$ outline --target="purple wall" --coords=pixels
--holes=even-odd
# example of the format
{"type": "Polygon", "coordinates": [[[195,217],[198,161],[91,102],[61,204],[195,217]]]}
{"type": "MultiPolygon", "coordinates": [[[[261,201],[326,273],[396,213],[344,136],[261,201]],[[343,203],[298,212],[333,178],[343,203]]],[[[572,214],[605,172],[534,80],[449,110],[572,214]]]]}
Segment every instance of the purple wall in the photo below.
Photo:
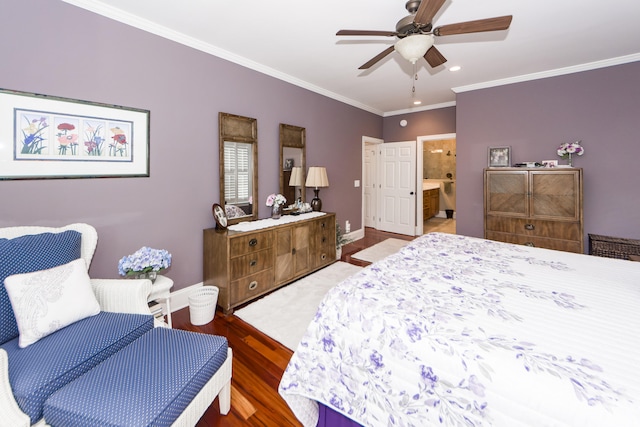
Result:
{"type": "Polygon", "coordinates": [[[581,140],[586,154],[575,159],[574,166],[584,168],[584,207],[585,235],[591,233],[640,239],[640,180],[637,173],[640,156],[640,62],[550,78],[457,94],[457,232],[463,235],[483,236],[483,169],[487,164],[487,147],[512,145],[512,162],[518,162],[557,159],[556,149],[563,142],[581,140]]]}
{"type": "Polygon", "coordinates": [[[456,133],[456,107],[449,107],[444,108],[400,115],[385,117],[383,121],[383,138],[386,142],[414,140],[420,136],[435,135],[452,133],[456,133]],[[407,126],[403,128],[399,124],[402,119],[407,120],[407,126]]]}
{"type": "Polygon", "coordinates": [[[361,141],[363,135],[382,137],[382,118],[375,115],[179,44],[108,19],[65,3],[40,0],[4,0],[0,17],[0,88],[11,89],[146,109],[151,111],[151,177],[142,178],[0,181],[0,226],[31,225],[59,226],[74,222],[86,222],[95,226],[99,234],[98,248],[91,268],[92,277],[117,278],[117,261],[144,245],[169,250],[173,255],[173,265],[167,274],[175,283],[174,291],[202,280],[202,229],[214,226],[210,204],[219,201],[218,158],[218,111],[258,118],[260,218],[268,216],[268,208],[264,204],[267,195],[279,189],[279,122],[305,127],[307,131],[307,166],[326,165],[331,186],[321,191],[324,210],[336,212],[341,223],[349,219],[354,230],[361,227],[361,192],[353,187],[353,180],[361,178],[361,141]]]}

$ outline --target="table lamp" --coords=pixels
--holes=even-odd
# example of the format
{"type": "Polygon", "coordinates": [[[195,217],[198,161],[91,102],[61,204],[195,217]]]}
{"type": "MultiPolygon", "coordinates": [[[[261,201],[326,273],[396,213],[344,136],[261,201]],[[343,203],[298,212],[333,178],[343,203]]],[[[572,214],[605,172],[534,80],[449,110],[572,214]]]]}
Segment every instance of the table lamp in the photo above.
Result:
{"type": "Polygon", "coordinates": [[[311,206],[313,211],[320,211],[322,207],[322,202],[319,197],[319,187],[328,187],[329,185],[328,179],[325,167],[310,167],[308,173],[307,179],[305,183],[306,187],[314,187],[314,197],[311,202],[311,206]]]}

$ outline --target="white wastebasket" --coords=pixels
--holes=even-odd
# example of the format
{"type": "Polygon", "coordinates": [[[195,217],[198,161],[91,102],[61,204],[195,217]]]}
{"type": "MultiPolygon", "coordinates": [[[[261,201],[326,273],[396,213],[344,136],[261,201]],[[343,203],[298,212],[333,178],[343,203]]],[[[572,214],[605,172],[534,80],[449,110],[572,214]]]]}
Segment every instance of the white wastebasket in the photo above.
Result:
{"type": "Polygon", "coordinates": [[[192,292],[188,298],[189,302],[190,320],[193,325],[203,325],[212,321],[215,315],[215,311],[218,297],[219,289],[215,286],[203,286],[192,292]]]}

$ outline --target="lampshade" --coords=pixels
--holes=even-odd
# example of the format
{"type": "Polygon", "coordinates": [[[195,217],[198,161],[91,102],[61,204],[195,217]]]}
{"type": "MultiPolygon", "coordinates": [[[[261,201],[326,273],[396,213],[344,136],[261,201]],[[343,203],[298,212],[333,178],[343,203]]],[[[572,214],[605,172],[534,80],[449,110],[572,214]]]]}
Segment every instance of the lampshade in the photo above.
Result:
{"type": "Polygon", "coordinates": [[[415,64],[417,60],[424,56],[434,43],[434,36],[431,34],[413,34],[405,37],[397,41],[394,46],[395,50],[399,52],[402,57],[414,64],[415,64]]]}
{"type": "Polygon", "coordinates": [[[302,186],[303,184],[303,180],[302,167],[293,167],[292,169],[290,178],[289,183],[290,186],[302,186]]]}
{"type": "Polygon", "coordinates": [[[307,178],[305,183],[306,187],[328,187],[329,185],[328,179],[325,167],[310,167],[309,169],[307,178]]]}

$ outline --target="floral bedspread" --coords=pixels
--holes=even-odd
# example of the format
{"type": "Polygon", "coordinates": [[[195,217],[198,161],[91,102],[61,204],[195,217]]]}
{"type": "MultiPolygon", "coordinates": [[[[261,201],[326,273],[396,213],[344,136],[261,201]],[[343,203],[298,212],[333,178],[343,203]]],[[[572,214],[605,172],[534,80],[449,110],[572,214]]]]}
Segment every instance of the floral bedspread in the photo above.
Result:
{"type": "Polygon", "coordinates": [[[329,290],[281,379],[279,392],[305,427],[317,425],[318,401],[366,426],[636,426],[640,420],[640,263],[532,248],[455,235],[431,233],[417,239],[397,253],[366,268],[329,290]]]}

